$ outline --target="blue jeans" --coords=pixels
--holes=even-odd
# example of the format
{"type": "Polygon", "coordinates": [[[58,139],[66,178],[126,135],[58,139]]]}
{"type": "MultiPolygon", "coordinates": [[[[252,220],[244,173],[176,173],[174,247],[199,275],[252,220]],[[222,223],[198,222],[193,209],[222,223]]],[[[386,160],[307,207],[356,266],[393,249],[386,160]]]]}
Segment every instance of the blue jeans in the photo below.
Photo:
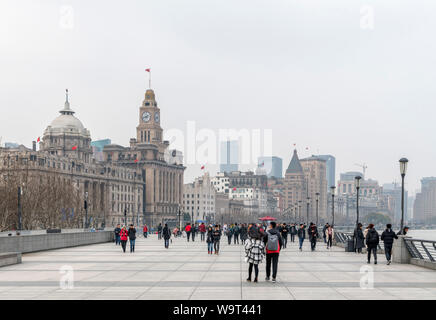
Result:
{"type": "Polygon", "coordinates": [[[304,239],[305,238],[299,238],[299,248],[301,249],[303,245],[304,239]]]}
{"type": "Polygon", "coordinates": [[[120,238],[119,234],[118,236],[117,234],[115,237],[115,244],[118,245],[121,243],[120,238]]]}
{"type": "Polygon", "coordinates": [[[208,243],[208,252],[213,252],[213,248],[214,250],[213,246],[214,248],[213,243],[213,242],[209,242],[211,243],[208,243]]]}
{"type": "Polygon", "coordinates": [[[134,252],[135,246],[135,240],[130,240],[130,252],[134,252]]]}
{"type": "Polygon", "coordinates": [[[169,246],[169,239],[164,239],[164,244],[165,248],[168,248],[169,246]]]}

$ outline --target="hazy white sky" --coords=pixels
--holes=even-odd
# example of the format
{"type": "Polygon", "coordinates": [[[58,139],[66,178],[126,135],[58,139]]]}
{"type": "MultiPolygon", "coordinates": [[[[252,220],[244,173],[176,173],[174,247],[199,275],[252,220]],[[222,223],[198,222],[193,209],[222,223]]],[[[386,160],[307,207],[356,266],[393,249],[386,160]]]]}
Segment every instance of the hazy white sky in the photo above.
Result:
{"type": "MultiPolygon", "coordinates": [[[[57,115],[63,104],[65,87],[70,89],[72,109],[90,131],[93,139],[110,138],[115,143],[126,145],[135,134],[139,108],[147,81],[144,68],[151,67],[153,72],[153,85],[161,110],[161,121],[164,129],[175,128],[186,129],[186,121],[195,120],[198,128],[273,129],[274,154],[284,159],[284,168],[288,166],[294,142],[302,157],[313,153],[332,154],[337,158],[337,173],[360,170],[354,163],[368,164],[367,176],[382,182],[400,181],[398,160],[405,155],[410,161],[406,187],[412,192],[420,186],[420,177],[435,175],[436,144],[435,125],[436,43],[434,39],[436,28],[436,2],[432,0],[206,0],[128,0],[124,1],[90,0],[1,0],[0,6],[0,134],[3,140],[22,143],[29,146],[57,115]],[[374,29],[361,29],[362,7],[368,5],[374,10],[374,29]],[[73,17],[65,13],[62,6],[73,6],[73,17]]],[[[187,168],[185,178],[188,182],[200,173],[200,164],[187,168]]],[[[218,167],[208,167],[213,173],[218,167]]]]}

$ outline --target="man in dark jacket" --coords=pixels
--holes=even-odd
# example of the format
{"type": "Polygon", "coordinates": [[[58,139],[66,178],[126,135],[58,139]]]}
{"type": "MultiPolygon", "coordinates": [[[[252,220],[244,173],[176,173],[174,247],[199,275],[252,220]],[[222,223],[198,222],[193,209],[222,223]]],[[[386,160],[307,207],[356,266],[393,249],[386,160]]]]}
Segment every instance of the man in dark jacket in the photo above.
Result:
{"type": "Polygon", "coordinates": [[[166,223],[162,231],[162,236],[164,239],[164,245],[167,250],[169,247],[169,240],[171,237],[171,233],[170,229],[169,229],[167,224],[166,223]]]}
{"type": "Polygon", "coordinates": [[[286,248],[287,246],[287,242],[288,234],[289,230],[287,225],[285,224],[287,223],[284,223],[281,228],[280,230],[283,242],[283,248],[286,248]]]}
{"type": "Polygon", "coordinates": [[[319,237],[317,226],[313,223],[310,223],[309,230],[308,228],[309,239],[311,243],[311,250],[314,251],[316,247],[317,238],[319,237]]]}
{"type": "Polygon", "coordinates": [[[238,243],[239,244],[240,227],[239,227],[237,223],[236,222],[234,228],[233,232],[234,240],[234,244],[238,243]]]}
{"type": "Polygon", "coordinates": [[[130,251],[131,253],[135,251],[135,246],[136,234],[136,230],[133,225],[134,224],[131,224],[128,231],[128,235],[130,243],[130,251]]]}
{"type": "Polygon", "coordinates": [[[391,224],[387,224],[386,229],[382,234],[381,236],[381,240],[384,241],[384,248],[387,261],[387,265],[391,265],[392,248],[394,240],[394,239],[398,239],[398,237],[392,229],[392,225],[391,224]]]}
{"type": "Polygon", "coordinates": [[[116,228],[114,230],[115,240],[115,244],[118,245],[121,243],[120,238],[120,233],[121,231],[120,224],[117,224],[116,228]]]}
{"type": "Polygon", "coordinates": [[[162,225],[160,222],[159,225],[157,229],[158,233],[158,239],[160,240],[162,236],[162,225]]]}
{"type": "Polygon", "coordinates": [[[242,224],[240,230],[240,235],[241,243],[244,244],[245,244],[245,242],[247,238],[248,231],[246,225],[244,224],[242,224]]]}
{"type": "Polygon", "coordinates": [[[290,232],[290,241],[293,242],[295,241],[295,236],[297,233],[297,229],[294,223],[292,223],[290,227],[289,234],[290,232]]]}
{"type": "Polygon", "coordinates": [[[219,255],[219,247],[221,235],[221,231],[218,225],[215,225],[215,229],[212,233],[212,237],[215,254],[219,255]]]}
{"type": "Polygon", "coordinates": [[[272,282],[276,282],[276,278],[278,267],[278,262],[280,250],[282,248],[283,244],[282,238],[279,231],[276,227],[276,222],[272,221],[269,228],[266,232],[264,237],[264,241],[266,250],[266,281],[269,281],[271,272],[271,262],[272,264],[272,270],[273,268],[272,277],[272,282]]]}
{"type": "Polygon", "coordinates": [[[373,253],[374,257],[374,264],[377,264],[377,249],[379,242],[379,235],[377,231],[375,229],[373,224],[368,225],[368,232],[366,236],[366,242],[368,253],[368,259],[367,263],[369,264],[370,263],[371,253],[373,253]]]}
{"type": "Polygon", "coordinates": [[[302,251],[303,241],[304,243],[305,237],[305,233],[306,233],[304,224],[300,224],[300,228],[298,229],[297,233],[299,240],[299,250],[302,251]]]}

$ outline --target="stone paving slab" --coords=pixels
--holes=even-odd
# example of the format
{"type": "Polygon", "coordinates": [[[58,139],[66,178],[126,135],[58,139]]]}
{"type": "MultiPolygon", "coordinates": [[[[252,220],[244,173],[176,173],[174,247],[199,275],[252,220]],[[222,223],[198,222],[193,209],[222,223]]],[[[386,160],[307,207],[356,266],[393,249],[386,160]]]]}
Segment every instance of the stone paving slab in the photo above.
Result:
{"type": "Polygon", "coordinates": [[[222,241],[220,255],[208,255],[206,243],[198,241],[188,243],[184,238],[173,239],[169,249],[164,249],[163,241],[152,236],[146,239],[141,237],[136,240],[136,253],[123,253],[120,247],[112,243],[106,243],[27,254],[23,255],[22,264],[0,267],[0,299],[67,299],[124,300],[143,299],[147,300],[174,299],[190,300],[205,299],[216,300],[229,299],[233,300],[256,299],[264,300],[289,299],[309,300],[316,299],[324,300],[363,299],[436,299],[436,272],[419,266],[394,264],[387,266],[384,255],[379,255],[379,265],[366,265],[366,255],[344,252],[344,248],[334,247],[328,251],[323,244],[318,244],[317,251],[311,252],[306,242],[302,252],[299,251],[296,243],[290,243],[280,254],[278,275],[276,284],[265,281],[265,262],[260,265],[259,283],[246,283],[248,265],[244,261],[243,245],[228,245],[226,241],[222,241]],[[59,285],[64,274],[60,273],[60,269],[65,266],[73,268],[73,289],[64,289],[59,285]],[[368,268],[373,272],[374,283],[372,288],[361,287],[361,280],[368,268]]]}

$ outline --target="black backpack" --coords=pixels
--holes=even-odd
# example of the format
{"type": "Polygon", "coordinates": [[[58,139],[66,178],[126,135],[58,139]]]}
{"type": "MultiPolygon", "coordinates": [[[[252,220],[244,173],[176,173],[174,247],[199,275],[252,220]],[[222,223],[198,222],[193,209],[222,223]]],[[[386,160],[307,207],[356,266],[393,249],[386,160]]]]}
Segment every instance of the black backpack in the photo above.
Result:
{"type": "Polygon", "coordinates": [[[378,238],[378,234],[374,229],[373,231],[369,231],[368,239],[368,243],[371,244],[377,244],[379,239],[378,238]]]}

